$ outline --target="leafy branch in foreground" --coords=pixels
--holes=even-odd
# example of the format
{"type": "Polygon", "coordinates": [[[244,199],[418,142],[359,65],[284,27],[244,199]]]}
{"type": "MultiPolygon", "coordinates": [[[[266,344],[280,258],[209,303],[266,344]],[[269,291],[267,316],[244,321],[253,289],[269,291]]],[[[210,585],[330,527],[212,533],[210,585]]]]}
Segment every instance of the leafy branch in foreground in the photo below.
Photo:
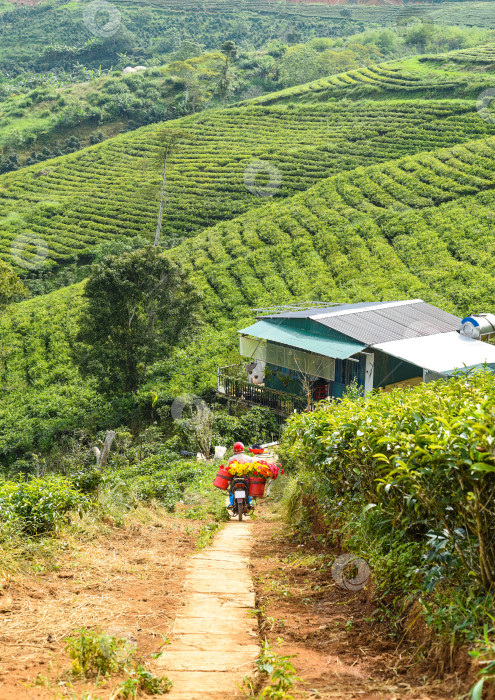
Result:
{"type": "MultiPolygon", "coordinates": [[[[490,634],[493,634],[493,627],[489,628],[488,624],[484,624],[483,639],[478,648],[471,651],[470,655],[478,660],[479,665],[484,666],[479,673],[479,679],[471,689],[470,694],[471,700],[482,700],[483,690],[486,682],[495,683],[495,642],[490,638],[490,634]]],[[[494,616],[489,615],[493,624],[495,620],[494,616]]]]}
{"type": "Polygon", "coordinates": [[[66,650],[72,660],[72,673],[74,677],[84,679],[106,677],[123,672],[127,677],[118,687],[111,699],[135,700],[140,690],[149,695],[163,695],[171,690],[173,683],[165,676],[156,676],[141,663],[135,660],[136,646],[123,639],[82,628],[78,633],[67,639],[66,650]]]}
{"type": "MultiPolygon", "coordinates": [[[[301,680],[297,675],[296,671],[291,661],[294,656],[283,656],[276,654],[266,638],[262,643],[262,652],[256,663],[257,669],[255,679],[247,677],[244,678],[242,687],[239,686],[246,697],[252,700],[293,700],[293,696],[289,693],[293,688],[296,682],[301,680]],[[256,689],[265,677],[267,680],[265,687],[257,694],[256,689]]],[[[283,642],[280,638],[277,641],[279,645],[283,642]]]]}

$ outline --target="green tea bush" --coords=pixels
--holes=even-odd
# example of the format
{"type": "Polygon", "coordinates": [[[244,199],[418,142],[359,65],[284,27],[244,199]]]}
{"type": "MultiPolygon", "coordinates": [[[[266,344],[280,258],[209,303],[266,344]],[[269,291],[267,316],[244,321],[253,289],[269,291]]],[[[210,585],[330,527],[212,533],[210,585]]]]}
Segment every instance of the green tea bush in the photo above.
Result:
{"type": "MultiPolygon", "coordinates": [[[[493,134],[495,126],[480,118],[473,104],[442,100],[397,100],[365,102],[325,101],[321,104],[302,104],[289,111],[282,105],[267,106],[256,104],[208,111],[195,127],[190,116],[174,120],[174,129],[181,129],[181,141],[173,156],[174,166],[167,176],[167,195],[170,205],[164,212],[161,245],[182,240],[220,222],[233,219],[250,209],[266,204],[265,198],[255,196],[244,184],[246,169],[254,160],[267,161],[281,173],[281,184],[274,199],[289,197],[335,174],[402,156],[493,134]]],[[[139,236],[147,238],[156,218],[160,177],[166,134],[161,126],[147,126],[131,133],[125,133],[83,150],[53,159],[48,167],[36,161],[27,169],[0,175],[4,196],[0,197],[0,258],[12,263],[12,245],[19,237],[18,222],[12,216],[22,217],[22,230],[32,229],[46,242],[48,255],[43,271],[86,255],[103,242],[139,236]],[[61,203],[57,211],[46,211],[43,205],[44,198],[61,203]],[[104,181],[105,197],[98,195],[104,181]]],[[[122,95],[113,95],[104,109],[117,112],[136,110],[135,97],[128,92],[128,100],[122,95]]],[[[66,120],[84,118],[68,106],[66,120]]],[[[73,151],[79,146],[69,139],[65,145],[65,151],[73,151]]],[[[98,111],[91,106],[85,117],[97,117],[98,111]]],[[[391,199],[381,189],[386,205],[391,199]]],[[[260,173],[260,186],[268,174],[260,173]]],[[[26,270],[21,266],[18,271],[25,276],[26,270]]]]}
{"type": "Polygon", "coordinates": [[[120,499],[131,507],[141,502],[148,504],[155,500],[168,510],[173,511],[177,502],[182,498],[185,488],[192,482],[201,475],[201,467],[198,463],[180,459],[175,455],[173,459],[166,459],[159,455],[146,458],[136,463],[114,471],[109,469],[103,479],[104,488],[111,491],[118,492],[120,499]]]}
{"type": "MultiPolygon", "coordinates": [[[[495,380],[490,371],[480,371],[431,384],[424,384],[414,388],[321,404],[316,413],[292,417],[284,435],[284,451],[300,459],[302,484],[299,510],[291,503],[292,510],[303,520],[313,520],[331,538],[338,541],[344,536],[348,545],[370,561],[390,590],[421,593],[427,599],[432,590],[441,598],[445,591],[460,586],[469,591],[473,604],[493,589],[495,573],[495,514],[493,507],[495,491],[495,380]]],[[[452,603],[444,605],[443,622],[456,626],[461,608],[452,603]]],[[[432,610],[429,621],[434,622],[439,611],[432,610]]]]}
{"type": "Polygon", "coordinates": [[[73,512],[82,513],[90,504],[86,496],[74,488],[72,482],[67,478],[53,475],[42,478],[33,478],[29,480],[17,482],[11,481],[0,481],[0,510],[4,522],[15,525],[27,535],[35,535],[48,534],[54,531],[58,525],[67,520],[73,512]]]}
{"type": "Polygon", "coordinates": [[[97,492],[103,480],[103,473],[98,469],[93,467],[93,468],[84,469],[73,471],[70,474],[69,479],[75,489],[86,494],[93,494],[97,492]]]}

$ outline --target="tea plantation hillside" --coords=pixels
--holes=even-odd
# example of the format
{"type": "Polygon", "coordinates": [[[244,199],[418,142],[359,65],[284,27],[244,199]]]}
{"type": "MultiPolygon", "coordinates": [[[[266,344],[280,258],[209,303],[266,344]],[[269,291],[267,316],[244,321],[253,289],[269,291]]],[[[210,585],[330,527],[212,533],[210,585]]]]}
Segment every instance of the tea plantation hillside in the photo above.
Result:
{"type": "MultiPolygon", "coordinates": [[[[412,58],[366,66],[286,89],[254,98],[252,103],[270,105],[283,103],[322,102],[332,99],[347,99],[366,98],[381,99],[420,98],[424,99],[461,98],[476,99],[481,91],[490,87],[493,81],[490,75],[469,71],[473,64],[459,66],[447,64],[451,55],[458,56],[464,53],[464,59],[458,61],[468,64],[467,56],[476,54],[477,48],[461,51],[424,57],[412,58]]],[[[491,54],[485,53],[485,58],[491,54]]]]}
{"type": "Polygon", "coordinates": [[[330,21],[332,34],[336,36],[349,35],[364,28],[363,21],[389,23],[390,8],[377,8],[357,7],[352,17],[342,16],[340,8],[321,5],[303,6],[288,2],[229,0],[142,3],[138,0],[113,0],[112,21],[118,21],[118,30],[109,36],[91,32],[85,11],[91,13],[90,0],[75,3],[62,0],[52,0],[33,7],[27,5],[15,6],[3,13],[1,26],[0,67],[16,74],[24,70],[40,73],[54,69],[69,69],[79,63],[94,69],[114,67],[119,64],[119,57],[123,52],[133,63],[142,62],[172,52],[184,41],[191,41],[201,45],[207,50],[216,50],[224,41],[231,40],[244,46],[259,47],[274,39],[282,39],[292,32],[305,42],[314,36],[328,36],[330,21]]]}
{"type": "Polygon", "coordinates": [[[468,67],[474,70],[486,70],[495,64],[495,42],[488,42],[475,47],[431,55],[420,56],[418,60],[423,63],[428,63],[446,65],[449,63],[459,64],[467,68],[468,67]]]}
{"type": "Polygon", "coordinates": [[[192,116],[162,125],[146,127],[72,154],[0,176],[0,257],[17,265],[21,272],[41,259],[45,269],[74,259],[102,241],[123,237],[141,236],[151,241],[156,227],[164,145],[170,134],[180,139],[169,161],[162,241],[169,246],[220,221],[232,219],[248,209],[265,204],[267,195],[284,198],[338,172],[495,133],[495,126],[481,119],[472,103],[460,101],[443,102],[394,101],[312,105],[238,108],[211,111],[198,117],[192,116]],[[271,179],[275,189],[265,189],[266,178],[271,179]],[[261,180],[255,180],[259,168],[261,180]]]}
{"type": "Polygon", "coordinates": [[[452,311],[467,312],[477,308],[492,309],[495,289],[495,242],[493,204],[495,197],[495,138],[490,138],[364,168],[359,168],[328,179],[284,202],[274,203],[210,230],[185,243],[170,253],[189,267],[204,294],[204,307],[211,322],[222,325],[222,317],[243,314],[251,305],[286,301],[290,298],[322,298],[343,301],[362,299],[374,300],[418,296],[452,311]]]}
{"type": "Polygon", "coordinates": [[[266,0],[196,0],[142,3],[138,0],[113,0],[112,23],[117,23],[118,30],[109,34],[91,32],[94,5],[88,0],[67,3],[63,0],[52,0],[33,6],[0,4],[1,24],[0,67],[10,75],[17,75],[25,71],[41,74],[54,70],[60,73],[82,65],[92,69],[116,67],[123,55],[134,64],[150,62],[152,66],[164,62],[159,58],[174,51],[184,42],[193,42],[207,50],[216,50],[224,41],[231,40],[244,47],[259,48],[272,41],[307,41],[314,37],[347,37],[372,26],[397,28],[401,32],[404,25],[413,19],[440,25],[463,25],[468,27],[495,28],[495,16],[490,2],[450,2],[430,4],[416,4],[409,6],[386,4],[381,6],[355,5],[344,10],[341,6],[318,3],[301,3],[266,0]]]}
{"type": "Polygon", "coordinates": [[[105,405],[91,384],[78,378],[70,361],[82,288],[81,284],[18,304],[0,324],[1,370],[4,398],[0,410],[0,458],[8,462],[29,450],[49,447],[53,436],[89,422],[93,427],[124,419],[120,413],[138,404],[151,406],[150,388],[155,388],[161,400],[186,390],[209,391],[215,387],[217,365],[236,359],[236,329],[251,320],[251,306],[287,302],[293,299],[322,298],[340,302],[418,297],[458,314],[495,309],[495,235],[494,230],[495,192],[495,137],[338,174],[287,200],[275,202],[214,227],[166,253],[183,262],[203,294],[203,324],[195,341],[149,371],[147,388],[127,405],[105,405]]]}

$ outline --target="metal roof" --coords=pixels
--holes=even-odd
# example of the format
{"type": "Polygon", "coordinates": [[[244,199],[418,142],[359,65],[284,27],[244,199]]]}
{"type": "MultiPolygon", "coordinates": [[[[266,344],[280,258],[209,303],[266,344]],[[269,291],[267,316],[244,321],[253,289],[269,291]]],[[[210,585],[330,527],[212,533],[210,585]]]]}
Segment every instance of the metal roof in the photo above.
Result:
{"type": "Polygon", "coordinates": [[[316,335],[306,331],[268,321],[262,320],[253,325],[239,331],[239,333],[297,348],[328,357],[339,359],[345,359],[364,349],[366,345],[351,339],[341,339],[316,335]]]}
{"type": "Polygon", "coordinates": [[[449,332],[460,328],[461,319],[431,305],[420,299],[389,302],[380,302],[352,304],[343,304],[325,309],[317,308],[299,312],[276,315],[270,318],[308,318],[317,323],[341,333],[369,347],[379,343],[449,332]]]}
{"type": "MultiPolygon", "coordinates": [[[[280,313],[276,313],[263,315],[264,318],[311,318],[317,315],[325,316],[339,312],[346,311],[355,311],[360,309],[371,308],[390,304],[390,302],[362,302],[358,303],[354,303],[336,304],[323,308],[315,306],[307,309],[295,311],[287,311],[280,313]]],[[[396,304],[397,302],[391,302],[396,304]]]]}
{"type": "Polygon", "coordinates": [[[375,348],[395,357],[428,370],[439,373],[450,373],[457,369],[495,363],[495,346],[462,335],[456,331],[441,333],[424,337],[418,337],[377,344],[375,348]]]}

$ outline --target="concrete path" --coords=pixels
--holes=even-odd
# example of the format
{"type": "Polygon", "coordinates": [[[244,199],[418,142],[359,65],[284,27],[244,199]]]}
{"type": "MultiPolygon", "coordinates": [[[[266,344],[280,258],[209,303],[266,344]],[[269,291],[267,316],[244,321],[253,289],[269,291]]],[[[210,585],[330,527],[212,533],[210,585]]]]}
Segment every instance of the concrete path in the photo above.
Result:
{"type": "Polygon", "coordinates": [[[255,593],[248,566],[250,550],[252,546],[251,523],[231,521],[216,535],[211,546],[192,557],[185,577],[183,605],[176,618],[171,643],[157,661],[159,671],[167,675],[175,685],[167,697],[171,700],[230,700],[241,695],[237,686],[245,676],[252,674],[254,661],[259,655],[257,628],[257,618],[248,613],[255,607],[255,593]]]}

